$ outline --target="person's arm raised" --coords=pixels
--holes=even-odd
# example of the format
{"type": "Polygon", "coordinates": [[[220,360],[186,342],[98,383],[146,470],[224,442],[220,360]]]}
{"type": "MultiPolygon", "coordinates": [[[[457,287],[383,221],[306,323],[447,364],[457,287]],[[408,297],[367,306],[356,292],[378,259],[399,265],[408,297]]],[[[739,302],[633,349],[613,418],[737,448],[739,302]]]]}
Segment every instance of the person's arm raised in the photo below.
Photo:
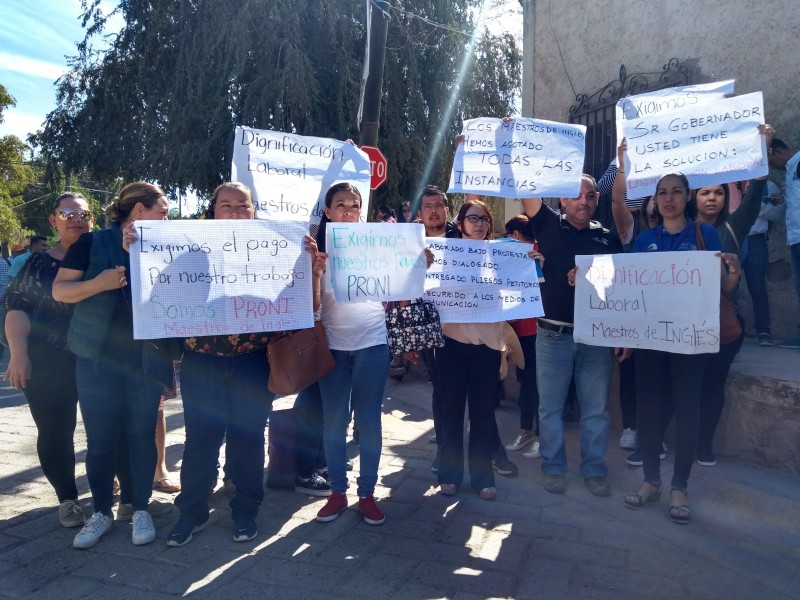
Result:
{"type": "Polygon", "coordinates": [[[634,220],[632,215],[625,202],[626,191],[625,174],[625,166],[624,157],[627,147],[626,139],[624,137],[618,147],[618,167],[612,191],[612,213],[619,238],[622,243],[626,244],[630,242],[632,237],[634,226],[634,220]]]}

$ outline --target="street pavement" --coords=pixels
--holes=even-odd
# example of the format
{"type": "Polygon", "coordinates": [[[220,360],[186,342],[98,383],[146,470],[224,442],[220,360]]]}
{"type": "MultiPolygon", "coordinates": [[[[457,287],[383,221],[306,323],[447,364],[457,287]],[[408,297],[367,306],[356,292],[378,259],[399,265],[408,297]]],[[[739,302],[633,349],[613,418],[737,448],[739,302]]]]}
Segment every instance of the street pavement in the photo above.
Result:
{"type": "MultiPolygon", "coordinates": [[[[592,497],[577,473],[579,457],[577,424],[567,424],[569,488],[563,497],[544,491],[539,459],[524,459],[521,452],[508,452],[521,469],[518,478],[497,477],[498,499],[484,502],[465,484],[455,498],[438,495],[435,476],[428,470],[435,454],[430,407],[430,385],[421,373],[411,372],[400,382],[388,380],[384,404],[384,445],[377,493],[387,521],[380,528],[364,524],[355,506],[355,474],[350,473],[350,509],[333,522],[320,524],[313,517],[325,501],[288,490],[267,489],[258,520],[259,536],[250,543],[234,543],[226,495],[220,485],[211,498],[213,524],[182,548],[167,548],[166,537],[178,513],[156,518],[157,541],[137,548],[130,542],[130,523],[117,523],[95,548],[75,551],[71,544],[76,531],[59,527],[55,495],[40,470],[35,452],[36,430],[22,395],[2,384],[0,399],[0,598],[104,599],[217,598],[244,600],[252,598],[455,599],[503,598],[774,599],[800,598],[800,476],[720,457],[716,468],[695,467],[690,482],[691,525],[675,525],[668,519],[668,495],[640,512],[626,509],[621,498],[640,483],[641,469],[625,465],[627,452],[617,447],[619,432],[612,432],[608,456],[612,497],[592,497]]],[[[168,463],[178,473],[184,438],[180,398],[166,402],[168,463]]],[[[519,418],[514,401],[506,399],[497,411],[501,436],[507,443],[514,437],[519,418]]],[[[90,501],[84,466],[86,440],[80,422],[76,436],[80,494],[88,513],[90,501]]],[[[662,466],[664,480],[670,481],[672,452],[662,466]]],[[[292,398],[277,399],[275,407],[291,406],[292,398]]],[[[171,495],[154,493],[154,499],[171,500],[171,495]]]]}

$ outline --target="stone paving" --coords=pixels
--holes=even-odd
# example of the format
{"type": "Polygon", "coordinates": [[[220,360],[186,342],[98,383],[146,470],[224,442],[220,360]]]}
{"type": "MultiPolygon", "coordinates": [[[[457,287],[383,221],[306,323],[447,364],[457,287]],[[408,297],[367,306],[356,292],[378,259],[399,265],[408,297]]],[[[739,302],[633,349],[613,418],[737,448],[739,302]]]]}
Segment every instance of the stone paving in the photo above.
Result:
{"type": "MultiPolygon", "coordinates": [[[[524,459],[519,451],[508,454],[520,467],[519,478],[497,478],[498,496],[494,502],[481,501],[466,485],[455,498],[440,496],[429,468],[435,452],[430,415],[430,386],[421,375],[412,372],[402,382],[388,381],[384,406],[384,445],[378,491],[388,520],[381,528],[366,525],[353,505],[334,523],[318,524],[312,518],[325,500],[305,497],[291,490],[268,489],[258,521],[260,536],[248,543],[233,542],[227,498],[220,486],[212,497],[213,523],[183,548],[168,548],[164,540],[178,513],[154,519],[159,532],[155,543],[137,548],[130,543],[130,523],[117,523],[95,548],[79,552],[70,546],[75,532],[58,526],[55,498],[38,465],[35,450],[35,428],[21,393],[3,386],[0,393],[0,597],[56,599],[223,598],[395,598],[407,599],[549,598],[671,598],[797,598],[800,587],[800,477],[720,457],[717,468],[695,467],[691,481],[692,525],[679,527],[667,519],[667,500],[639,512],[625,509],[622,494],[638,485],[642,470],[625,465],[626,452],[617,447],[618,434],[613,432],[608,457],[613,495],[609,498],[593,498],[575,472],[578,463],[577,424],[567,424],[570,466],[569,489],[563,497],[544,492],[538,460],[524,459]]],[[[180,399],[168,401],[168,463],[178,471],[184,436],[180,399]]],[[[497,413],[502,438],[511,439],[518,423],[516,407],[507,399],[497,413]]],[[[82,498],[87,508],[90,503],[84,468],[85,436],[80,423],[76,437],[82,498]]],[[[291,405],[292,398],[277,400],[276,407],[291,405]]],[[[668,481],[671,455],[663,468],[668,481]]],[[[168,501],[169,495],[153,493],[156,498],[168,501]]]]}

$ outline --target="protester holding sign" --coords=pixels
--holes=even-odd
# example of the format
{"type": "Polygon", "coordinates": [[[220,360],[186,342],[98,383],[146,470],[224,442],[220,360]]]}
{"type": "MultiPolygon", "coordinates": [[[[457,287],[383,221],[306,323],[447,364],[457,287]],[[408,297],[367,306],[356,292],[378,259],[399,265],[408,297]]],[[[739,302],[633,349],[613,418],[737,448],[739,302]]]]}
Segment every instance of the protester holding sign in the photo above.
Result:
{"type": "MultiPolygon", "coordinates": [[[[338,303],[327,274],[322,278],[321,317],[329,347],[336,361],[336,369],[319,382],[323,405],[324,425],[323,443],[328,469],[331,492],[327,502],[318,512],[316,520],[323,523],[333,521],[347,508],[346,437],[351,405],[358,425],[361,469],[358,483],[359,509],[366,523],[373,525],[382,525],[386,518],[374,499],[382,443],[381,434],[381,411],[384,387],[390,359],[383,305],[378,301],[368,301],[355,304],[338,303]]],[[[332,186],[325,195],[325,214],[330,223],[357,223],[361,217],[362,197],[358,188],[349,183],[339,183],[332,186]]],[[[321,259],[327,259],[327,254],[320,253],[321,259]]],[[[315,274],[320,270],[315,263],[315,274]]]]}
{"type": "Polygon", "coordinates": [[[56,199],[54,213],[48,218],[59,234],[59,243],[46,252],[32,254],[5,294],[5,330],[10,352],[9,364],[4,377],[13,387],[23,390],[37,429],[37,452],[43,472],[54,489],[59,501],[59,523],[66,528],[84,525],[85,516],[79,503],[75,479],[75,456],[73,438],[76,425],[78,396],[75,380],[75,356],[67,348],[67,332],[72,314],[72,305],[54,301],[52,294],[53,280],[70,246],[83,234],[91,230],[94,222],[88,202],[80,193],[64,193],[56,199]]]}
{"type": "Polygon", "coordinates": [[[123,251],[122,229],[135,220],[166,220],[169,204],[162,189],[145,181],[128,184],[105,210],[112,223],[111,229],[84,234],[68,249],[53,285],[53,299],[75,305],[68,335],[69,348],[76,354],[76,378],[81,411],[87,435],[88,448],[86,466],[95,512],[75,538],[73,544],[76,549],[94,546],[112,527],[113,483],[120,435],[125,436],[131,475],[131,503],[134,510],[132,540],[135,545],[147,544],[155,540],[155,528],[147,510],[157,458],[154,434],[159,401],[163,388],[171,384],[172,362],[166,359],[169,367],[166,379],[161,377],[164,373],[149,369],[160,365],[148,361],[148,344],[133,339],[131,300],[126,274],[129,268],[128,253],[123,251]]]}
{"type": "MultiPolygon", "coordinates": [[[[607,450],[610,418],[606,409],[614,356],[612,349],[575,342],[573,338],[574,322],[574,288],[569,285],[568,274],[574,274],[575,256],[579,254],[609,254],[623,251],[618,237],[592,219],[599,201],[594,177],[583,174],[579,197],[561,199],[562,216],[558,215],[538,198],[529,199],[523,205],[530,221],[541,252],[545,259],[543,270],[545,281],[541,286],[545,317],[539,319],[536,348],[537,360],[537,376],[540,398],[539,410],[540,452],[543,460],[544,486],[548,492],[560,494],[565,493],[567,468],[563,418],[563,409],[574,374],[581,414],[581,474],[590,492],[598,496],[610,496],[604,457],[607,450]]],[[[620,361],[628,356],[628,351],[621,351],[620,361]]]]}
{"type": "MultiPolygon", "coordinates": [[[[638,509],[658,501],[661,493],[660,460],[662,432],[661,427],[662,391],[670,382],[676,422],[676,446],[671,495],[670,518],[677,523],[687,523],[691,520],[687,497],[687,487],[696,448],[700,416],[701,390],[703,374],[710,357],[709,353],[692,355],[645,349],[638,349],[636,355],[636,386],[638,435],[643,457],[644,480],[637,490],[626,495],[624,501],[627,508],[638,509]]],[[[686,214],[689,197],[689,182],[680,172],[661,176],[657,183],[655,195],[660,224],[639,234],[634,243],[633,252],[689,251],[698,249],[697,235],[703,235],[705,249],[718,251],[722,248],[719,237],[713,227],[702,224],[698,230],[686,214]]],[[[723,278],[723,290],[730,291],[736,284],[738,273],[723,278]]],[[[723,256],[727,265],[738,264],[734,257],[723,256]]]]}
{"type": "MultiPolygon", "coordinates": [[[[186,431],[186,441],[181,472],[181,492],[175,501],[182,515],[168,536],[168,546],[182,546],[192,539],[193,534],[206,526],[209,518],[208,491],[215,479],[220,444],[226,438],[226,472],[236,487],[236,493],[230,501],[234,541],[242,542],[252,540],[257,534],[256,517],[263,498],[264,446],[264,432],[274,395],[268,388],[270,370],[265,355],[265,349],[274,332],[255,333],[186,338],[184,342],[185,351],[181,369],[181,383],[186,431]]],[[[206,212],[206,219],[251,220],[256,216],[249,189],[241,183],[227,182],[217,187],[206,212]]],[[[310,240],[309,251],[316,256],[316,245],[310,240]]]]}
{"type": "MultiPolygon", "coordinates": [[[[732,215],[729,210],[729,185],[714,185],[693,190],[690,204],[696,213],[696,220],[716,228],[724,251],[737,259],[731,262],[731,269],[740,275],[741,268],[738,262],[743,250],[742,246],[761,209],[761,201],[767,175],[751,181],[739,207],[732,215]]],[[[696,456],[697,463],[702,466],[715,466],[716,460],[712,447],[714,435],[725,403],[725,384],[732,363],[743,343],[745,322],[737,305],[737,315],[743,331],[736,341],[720,345],[720,351],[710,357],[703,380],[701,397],[702,401],[699,437],[696,456]]],[[[774,129],[769,125],[758,126],[769,148],[774,137],[774,129]]]]}

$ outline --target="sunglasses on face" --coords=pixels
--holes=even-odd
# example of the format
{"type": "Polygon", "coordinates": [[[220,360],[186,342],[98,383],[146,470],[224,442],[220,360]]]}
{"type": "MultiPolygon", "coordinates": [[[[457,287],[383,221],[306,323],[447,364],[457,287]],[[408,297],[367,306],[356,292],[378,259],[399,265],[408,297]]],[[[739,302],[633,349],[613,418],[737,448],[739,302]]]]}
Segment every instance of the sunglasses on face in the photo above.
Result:
{"type": "Polygon", "coordinates": [[[62,221],[68,221],[77,218],[87,222],[92,219],[92,215],[91,211],[85,210],[80,210],[68,208],[63,208],[56,210],[57,217],[62,221]]]}
{"type": "Polygon", "coordinates": [[[490,220],[490,217],[485,215],[481,216],[475,215],[469,215],[465,216],[465,220],[474,225],[479,222],[483,224],[489,224],[490,220]]]}

